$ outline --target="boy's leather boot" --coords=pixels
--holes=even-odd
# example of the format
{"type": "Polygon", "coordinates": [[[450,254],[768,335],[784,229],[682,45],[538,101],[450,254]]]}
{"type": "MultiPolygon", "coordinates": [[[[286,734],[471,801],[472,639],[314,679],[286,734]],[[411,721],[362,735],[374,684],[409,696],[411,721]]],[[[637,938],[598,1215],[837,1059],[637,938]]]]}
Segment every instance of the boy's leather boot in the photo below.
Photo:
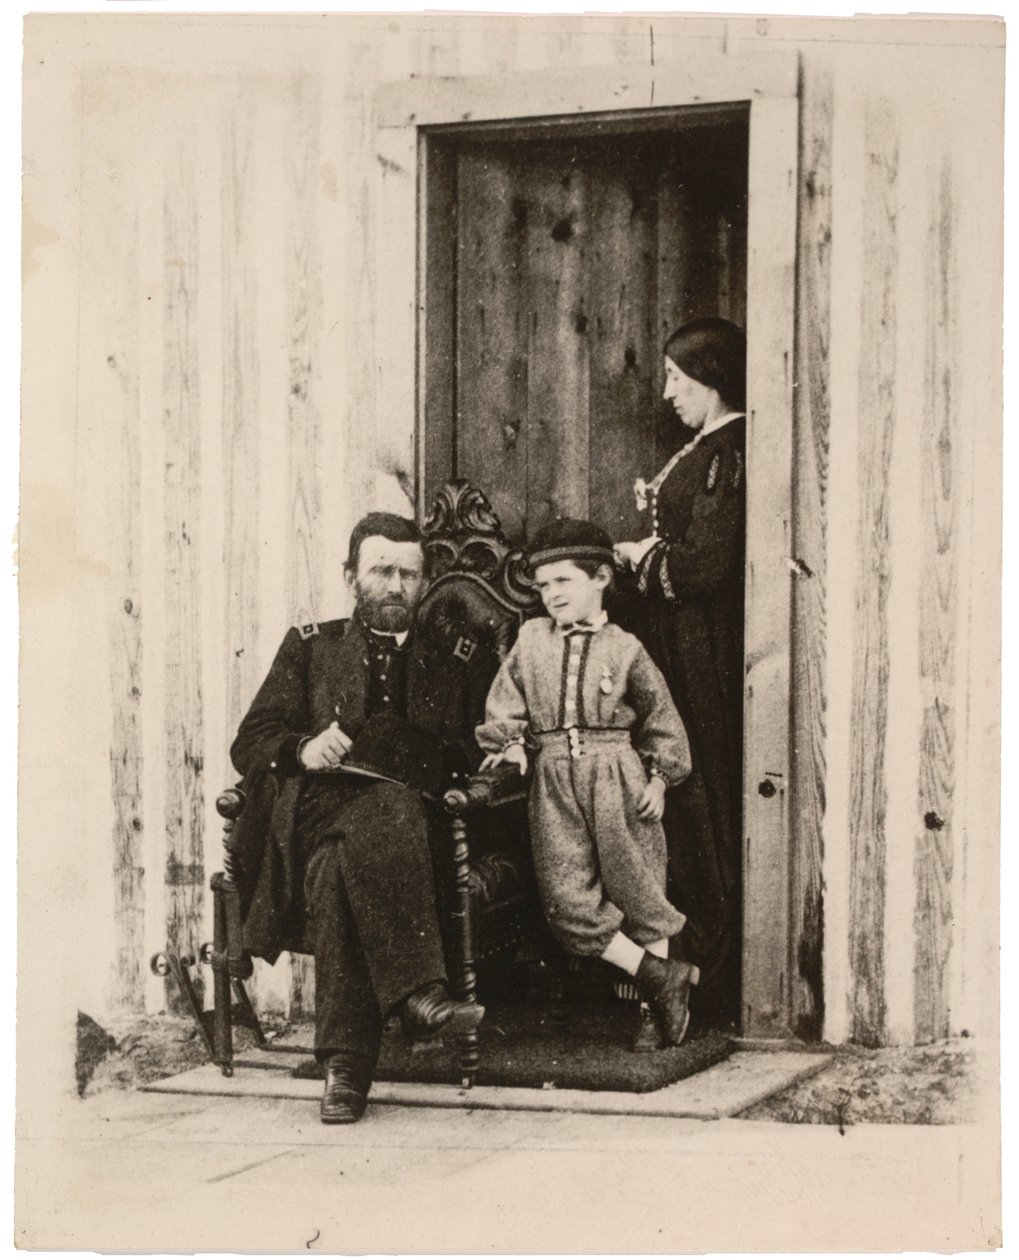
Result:
{"type": "Polygon", "coordinates": [[[671,1045],[680,1045],[686,1034],[690,1018],[688,1001],[690,987],[699,982],[699,969],[689,963],[660,958],[646,951],[635,977],[640,992],[658,1016],[664,1036],[671,1045]]]}
{"type": "Polygon", "coordinates": [[[655,1013],[647,1002],[641,1001],[637,1004],[638,1014],[637,1028],[632,1043],[632,1051],[636,1053],[645,1053],[656,1052],[665,1048],[669,1045],[661,1030],[660,1023],[655,1013]]]}

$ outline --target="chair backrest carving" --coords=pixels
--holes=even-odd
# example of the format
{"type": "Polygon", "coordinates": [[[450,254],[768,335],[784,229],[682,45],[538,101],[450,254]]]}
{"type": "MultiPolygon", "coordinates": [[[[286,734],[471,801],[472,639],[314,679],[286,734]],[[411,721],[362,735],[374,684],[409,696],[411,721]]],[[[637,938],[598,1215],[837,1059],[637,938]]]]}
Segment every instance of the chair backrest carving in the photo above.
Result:
{"type": "Polygon", "coordinates": [[[453,479],[442,485],[421,528],[433,580],[419,610],[419,622],[426,633],[455,634],[467,651],[471,643],[484,644],[502,658],[514,641],[521,622],[539,607],[538,595],[526,575],[524,553],[507,542],[498,517],[483,491],[465,479],[453,479]]]}
{"type": "Polygon", "coordinates": [[[474,574],[484,579],[495,592],[524,614],[534,610],[539,602],[533,586],[526,576],[524,551],[510,546],[502,531],[501,522],[483,491],[464,478],[447,481],[438,492],[421,528],[434,580],[452,573],[474,574]]]}

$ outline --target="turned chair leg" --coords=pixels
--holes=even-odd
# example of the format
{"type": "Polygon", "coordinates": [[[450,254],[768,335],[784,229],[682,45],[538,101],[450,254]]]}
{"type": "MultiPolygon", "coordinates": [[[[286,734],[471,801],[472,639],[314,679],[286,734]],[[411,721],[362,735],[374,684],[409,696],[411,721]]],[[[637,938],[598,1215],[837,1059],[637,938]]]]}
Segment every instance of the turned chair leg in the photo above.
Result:
{"type": "MultiPolygon", "coordinates": [[[[453,815],[451,823],[455,885],[455,916],[459,924],[460,986],[462,1000],[472,1004],[477,1004],[477,977],[475,968],[473,930],[473,909],[469,883],[469,845],[466,825],[461,815],[453,815]]],[[[480,1039],[478,1029],[474,1027],[464,1035],[460,1044],[459,1062],[462,1088],[471,1089],[478,1069],[480,1056],[479,1049],[480,1039]]]]}
{"type": "Polygon", "coordinates": [[[205,959],[212,967],[214,980],[214,1005],[212,1027],[212,1057],[225,1076],[233,1075],[233,1029],[235,1018],[234,995],[237,999],[236,1019],[252,1030],[260,1047],[266,1047],[267,1041],[243,983],[253,972],[253,965],[250,957],[243,948],[239,897],[237,887],[227,875],[217,872],[210,881],[214,904],[214,938],[211,950],[207,951],[205,959]]]}

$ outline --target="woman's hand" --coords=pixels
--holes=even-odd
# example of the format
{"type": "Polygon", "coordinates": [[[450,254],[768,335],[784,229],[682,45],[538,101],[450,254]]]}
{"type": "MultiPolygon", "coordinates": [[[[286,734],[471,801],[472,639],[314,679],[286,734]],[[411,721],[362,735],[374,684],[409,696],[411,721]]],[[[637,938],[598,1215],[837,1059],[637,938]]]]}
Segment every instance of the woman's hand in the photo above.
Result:
{"type": "Polygon", "coordinates": [[[664,780],[654,774],[650,779],[646,786],[638,805],[638,817],[643,820],[657,822],[661,820],[664,812],[665,794],[666,786],[664,780]]]}
{"type": "Polygon", "coordinates": [[[522,744],[512,744],[499,753],[493,753],[486,756],[479,767],[480,771],[492,769],[505,762],[517,765],[521,776],[526,774],[528,766],[527,752],[522,744]]]}
{"type": "Polygon", "coordinates": [[[646,554],[659,540],[656,536],[652,536],[638,542],[620,542],[615,544],[614,551],[619,563],[631,569],[636,569],[646,554]]]}

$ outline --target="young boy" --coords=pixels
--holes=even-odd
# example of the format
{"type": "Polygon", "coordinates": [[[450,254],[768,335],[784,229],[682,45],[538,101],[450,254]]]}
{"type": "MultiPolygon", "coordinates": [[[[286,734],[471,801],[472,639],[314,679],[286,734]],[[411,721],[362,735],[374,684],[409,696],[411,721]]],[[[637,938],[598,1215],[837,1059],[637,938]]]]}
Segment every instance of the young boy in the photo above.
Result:
{"type": "Polygon", "coordinates": [[[608,621],[601,602],[612,579],[613,547],[605,531],[585,521],[559,520],[541,529],[529,553],[529,568],[549,616],[526,622],[490,688],[485,721],[475,732],[479,744],[487,753],[482,769],[510,762],[526,773],[529,751],[536,757],[528,808],[536,875],[548,925],[567,952],[604,958],[630,975],[657,1018],[661,1037],[650,1040],[638,1033],[637,1049],[680,1044],[687,1031],[689,987],[700,979],[696,967],[668,959],[668,941],[684,925],[684,917],[665,899],[666,847],[661,821],[666,787],[682,781],[692,769],[687,737],[663,678],[638,640],[608,621]]]}

